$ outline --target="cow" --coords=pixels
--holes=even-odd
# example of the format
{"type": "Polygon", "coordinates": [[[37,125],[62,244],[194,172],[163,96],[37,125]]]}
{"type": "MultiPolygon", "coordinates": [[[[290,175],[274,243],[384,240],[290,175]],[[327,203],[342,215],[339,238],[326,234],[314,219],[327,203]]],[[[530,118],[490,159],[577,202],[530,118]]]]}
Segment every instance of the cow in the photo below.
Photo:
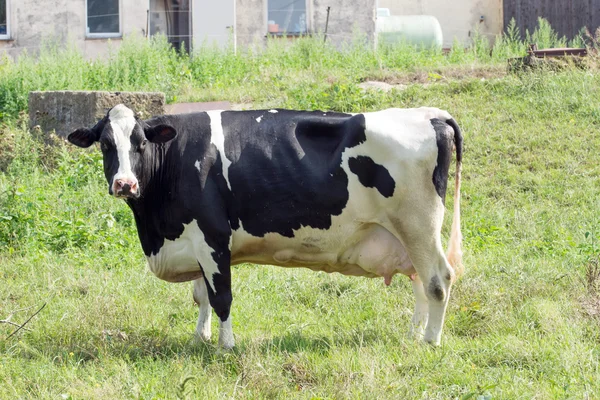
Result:
{"type": "Polygon", "coordinates": [[[358,114],[333,112],[284,110],[218,111],[159,116],[146,120],[140,120],[132,110],[123,105],[116,105],[94,127],[77,129],[67,137],[71,143],[84,149],[99,141],[109,195],[125,200],[133,213],[140,242],[150,269],[158,278],[171,282],[194,281],[193,297],[200,309],[196,333],[202,340],[210,340],[212,309],[219,318],[219,345],[227,349],[234,347],[231,317],[231,266],[245,262],[286,267],[305,267],[313,270],[367,277],[383,277],[387,286],[397,272],[410,277],[416,301],[409,334],[420,340],[439,346],[451,285],[462,270],[462,259],[459,205],[462,155],[462,132],[448,112],[434,108],[394,109],[358,114]],[[456,169],[453,216],[447,256],[443,251],[441,236],[449,171],[454,148],[456,152],[456,169]]]}

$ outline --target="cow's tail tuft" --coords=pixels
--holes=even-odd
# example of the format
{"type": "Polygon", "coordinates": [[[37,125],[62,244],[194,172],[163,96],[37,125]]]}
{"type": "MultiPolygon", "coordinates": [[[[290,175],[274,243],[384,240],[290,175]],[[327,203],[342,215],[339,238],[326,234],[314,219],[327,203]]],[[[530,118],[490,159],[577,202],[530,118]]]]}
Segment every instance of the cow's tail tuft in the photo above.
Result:
{"type": "Polygon", "coordinates": [[[461,178],[463,143],[462,133],[458,125],[454,119],[450,118],[446,122],[454,131],[454,142],[456,150],[456,167],[455,178],[454,207],[453,218],[447,256],[448,261],[453,268],[457,279],[461,276],[464,270],[462,262],[462,236],[460,226],[460,194],[461,178]]]}

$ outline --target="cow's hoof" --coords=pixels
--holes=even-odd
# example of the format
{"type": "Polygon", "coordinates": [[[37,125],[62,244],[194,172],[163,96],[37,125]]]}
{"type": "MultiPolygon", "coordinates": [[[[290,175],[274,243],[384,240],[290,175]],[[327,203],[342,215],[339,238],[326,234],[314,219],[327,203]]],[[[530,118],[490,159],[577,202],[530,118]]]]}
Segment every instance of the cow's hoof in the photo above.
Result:
{"type": "Polygon", "coordinates": [[[219,347],[224,350],[227,351],[232,350],[236,344],[232,341],[228,343],[224,343],[220,341],[219,342],[219,347]]]}
{"type": "Polygon", "coordinates": [[[207,332],[195,332],[194,336],[194,340],[197,342],[210,342],[212,336],[210,332],[206,333],[207,332]]]}
{"type": "Polygon", "coordinates": [[[423,341],[425,329],[420,325],[416,326],[411,326],[408,333],[408,337],[411,339],[418,341],[423,341]]]}
{"type": "Polygon", "coordinates": [[[432,339],[424,338],[424,342],[434,347],[439,347],[441,343],[441,341],[440,339],[436,339],[438,340],[432,339]]]}

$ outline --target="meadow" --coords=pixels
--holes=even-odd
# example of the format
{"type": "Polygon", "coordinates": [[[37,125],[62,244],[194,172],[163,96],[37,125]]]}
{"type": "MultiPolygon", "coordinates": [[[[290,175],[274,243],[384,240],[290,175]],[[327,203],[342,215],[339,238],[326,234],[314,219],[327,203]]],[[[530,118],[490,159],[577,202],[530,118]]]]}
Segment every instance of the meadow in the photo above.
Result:
{"type": "MultiPolygon", "coordinates": [[[[506,72],[506,58],[524,55],[528,41],[538,41],[541,47],[565,45],[545,24],[522,42],[514,29],[491,45],[479,36],[467,50],[456,44],[449,54],[402,45],[372,51],[359,41],[337,50],[317,38],[302,38],[290,46],[273,39],[265,49],[238,53],[206,48],[191,58],[178,54],[162,39],[129,38],[105,60],[87,61],[75,50],[47,46],[40,54],[0,60],[0,346],[0,398],[84,399],[93,398],[156,398],[449,399],[600,399],[600,107],[600,77],[595,54],[584,68],[542,69],[512,74],[506,72]],[[233,267],[233,322],[237,347],[231,352],[220,351],[215,341],[197,344],[193,337],[197,315],[190,283],[176,284],[159,281],[146,267],[131,214],[125,203],[109,196],[99,151],[81,151],[29,128],[26,115],[28,90],[158,90],[166,92],[168,101],[228,100],[243,108],[281,107],[359,112],[392,107],[434,106],[449,110],[464,131],[462,210],[465,274],[453,287],[441,346],[437,349],[406,337],[414,302],[410,281],[398,276],[388,288],[381,279],[355,278],[307,271],[246,264],[233,267]],[[368,79],[406,85],[389,91],[363,90],[358,85],[368,79]],[[19,332],[14,331],[30,317],[34,316],[19,332]]],[[[444,231],[446,244],[452,213],[452,198],[448,195],[444,231]]],[[[213,337],[217,332],[217,320],[213,317],[213,337]]]]}

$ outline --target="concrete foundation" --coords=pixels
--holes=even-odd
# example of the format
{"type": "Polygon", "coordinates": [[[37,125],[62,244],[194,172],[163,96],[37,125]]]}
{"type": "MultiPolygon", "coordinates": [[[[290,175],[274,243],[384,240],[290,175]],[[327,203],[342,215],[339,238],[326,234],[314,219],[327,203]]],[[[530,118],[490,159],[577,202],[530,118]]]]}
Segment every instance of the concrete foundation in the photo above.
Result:
{"type": "Polygon", "coordinates": [[[91,91],[38,91],[29,93],[29,107],[30,127],[39,126],[42,131],[47,132],[55,131],[58,136],[65,137],[80,127],[91,127],[104,117],[110,108],[118,104],[123,104],[135,111],[140,118],[146,119],[156,115],[165,114],[165,94],[156,92],[113,92],[91,91]]]}

